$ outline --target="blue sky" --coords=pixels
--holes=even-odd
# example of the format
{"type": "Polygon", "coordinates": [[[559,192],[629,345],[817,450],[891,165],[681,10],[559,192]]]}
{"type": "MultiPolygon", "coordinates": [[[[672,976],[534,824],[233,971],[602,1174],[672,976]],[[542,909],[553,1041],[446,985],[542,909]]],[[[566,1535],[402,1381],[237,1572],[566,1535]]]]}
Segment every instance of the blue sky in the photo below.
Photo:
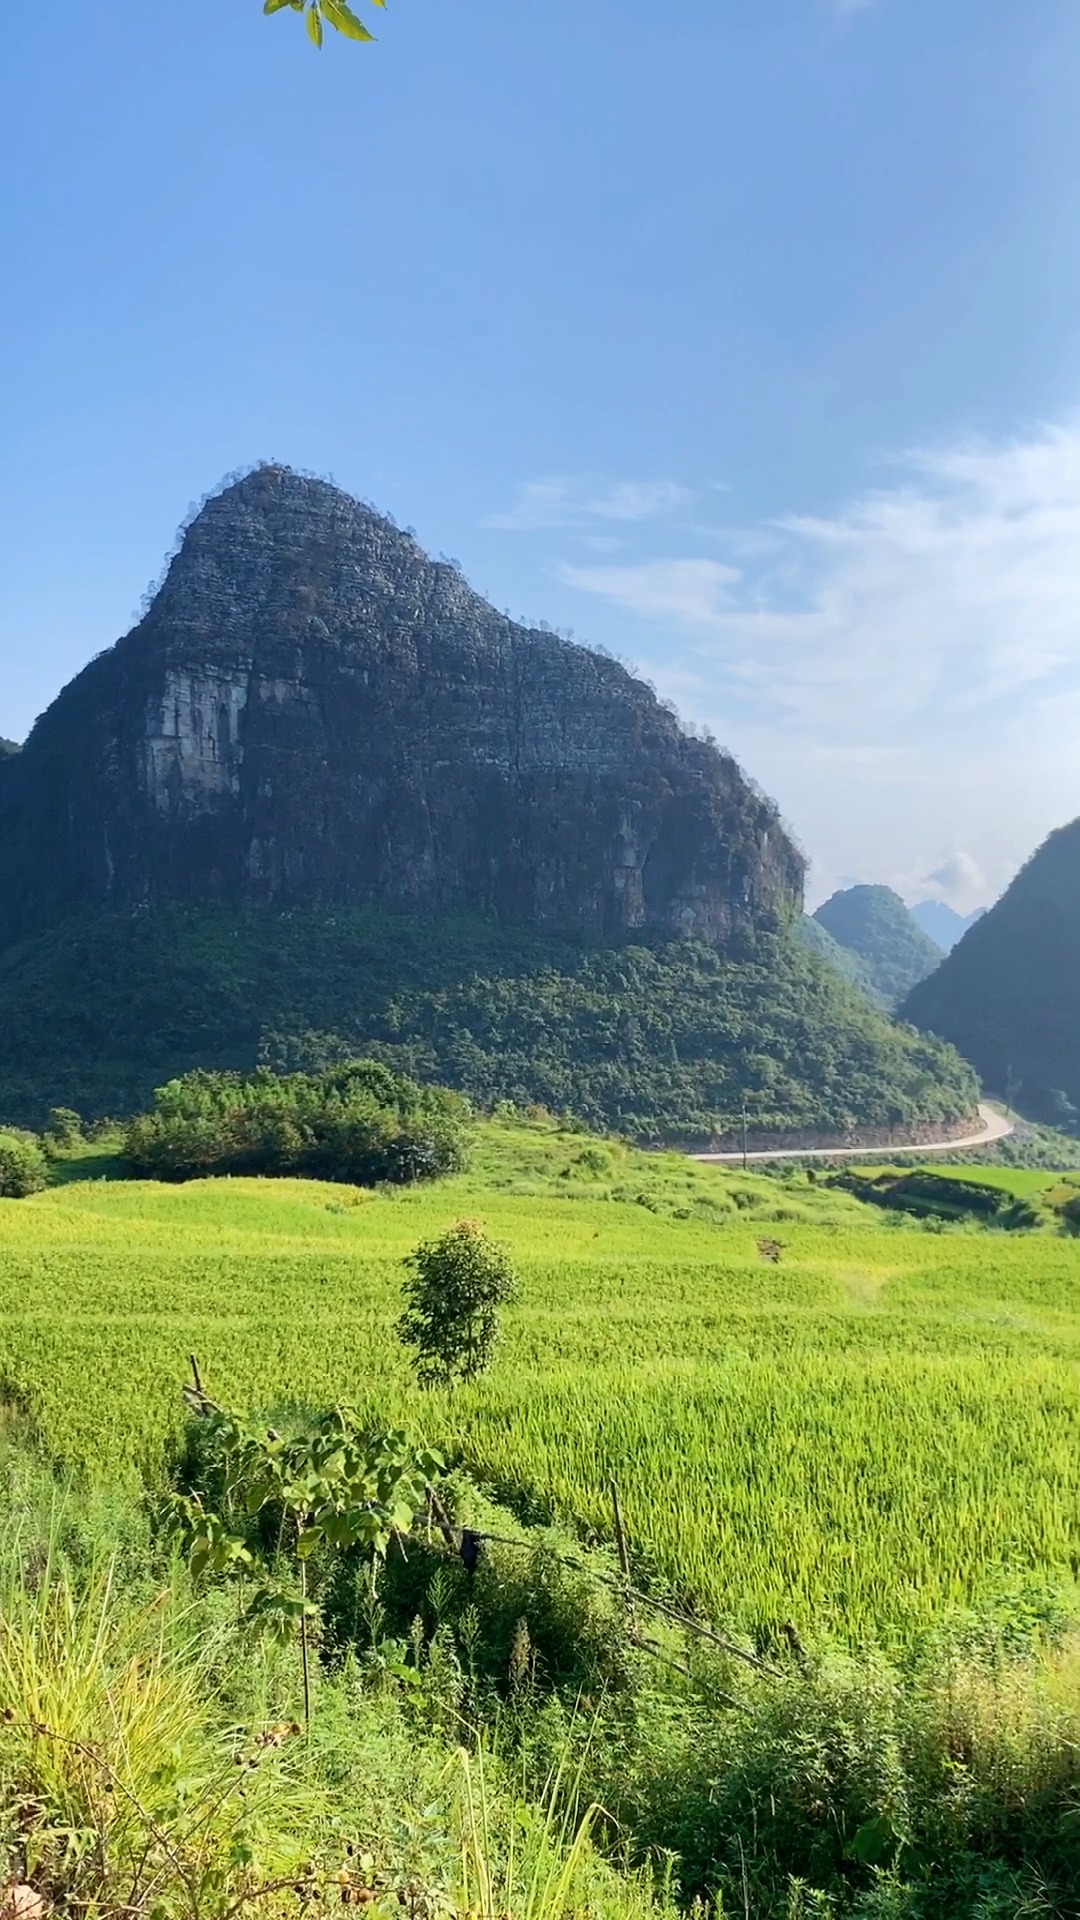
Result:
{"type": "Polygon", "coordinates": [[[0,422],[0,733],[20,739],[65,678],[124,631],[190,505],[228,471],[268,456],[325,474],[414,527],[429,550],[452,554],[495,603],[615,649],[733,749],[782,806],[814,861],[813,897],[845,878],[878,879],[971,906],[993,894],[1047,830],[1080,812],[1080,18],[1075,0],[585,0],[560,11],[504,0],[398,0],[368,15],[379,45],[310,47],[292,12],[264,21],[257,0],[201,0],[135,9],[82,0],[61,10],[16,9],[5,25],[0,422]]]}

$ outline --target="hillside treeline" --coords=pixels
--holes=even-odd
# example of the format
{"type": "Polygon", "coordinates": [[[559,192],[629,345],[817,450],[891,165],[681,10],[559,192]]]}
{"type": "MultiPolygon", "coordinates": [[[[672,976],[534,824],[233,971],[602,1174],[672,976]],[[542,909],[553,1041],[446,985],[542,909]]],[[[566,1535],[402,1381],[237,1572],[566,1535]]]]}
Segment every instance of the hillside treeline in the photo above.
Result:
{"type": "Polygon", "coordinates": [[[466,1162],[468,1104],[461,1096],[439,1087],[423,1087],[373,1061],[356,1061],[325,1073],[277,1075],[263,1068],[252,1074],[195,1072],[157,1089],[151,1110],[133,1119],[125,1134],[125,1156],[133,1171],[148,1178],[178,1180],[217,1175],[297,1175],[369,1186],[381,1182],[403,1184],[460,1170],[466,1162]]]}

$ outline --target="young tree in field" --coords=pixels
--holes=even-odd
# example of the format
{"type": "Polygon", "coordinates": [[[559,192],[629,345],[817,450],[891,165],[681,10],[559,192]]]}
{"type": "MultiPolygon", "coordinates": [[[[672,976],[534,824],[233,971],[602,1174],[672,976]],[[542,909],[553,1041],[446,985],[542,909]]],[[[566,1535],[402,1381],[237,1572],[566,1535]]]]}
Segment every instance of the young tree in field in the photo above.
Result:
{"type": "Polygon", "coordinates": [[[202,1456],[219,1484],[211,1505],[199,1490],[174,1496],[172,1506],[185,1542],[193,1574],[213,1573],[243,1580],[248,1586],[247,1623],[284,1641],[297,1631],[301,1645],[305,1723],[311,1720],[309,1634],[319,1610],[309,1582],[309,1562],[315,1570],[315,1592],[326,1579],[335,1556],[357,1548],[375,1563],[384,1557],[393,1534],[407,1534],[432,1478],[444,1463],[437,1453],[413,1447],[401,1431],[363,1431],[349,1408],[330,1408],[290,1435],[253,1426],[208,1399],[197,1382],[184,1396],[200,1420],[202,1456]],[[254,1536],[261,1516],[268,1516],[277,1547],[261,1564],[254,1536]],[[295,1561],[297,1580],[289,1576],[289,1560],[295,1561]]]}
{"type": "Polygon", "coordinates": [[[418,1381],[424,1388],[472,1380],[489,1367],[498,1337],[498,1309],[517,1296],[517,1276],[505,1250],[488,1238],[480,1221],[460,1220],[438,1239],[423,1243],[404,1261],[409,1272],[405,1285],[406,1309],[398,1323],[399,1338],[412,1349],[418,1381]]]}

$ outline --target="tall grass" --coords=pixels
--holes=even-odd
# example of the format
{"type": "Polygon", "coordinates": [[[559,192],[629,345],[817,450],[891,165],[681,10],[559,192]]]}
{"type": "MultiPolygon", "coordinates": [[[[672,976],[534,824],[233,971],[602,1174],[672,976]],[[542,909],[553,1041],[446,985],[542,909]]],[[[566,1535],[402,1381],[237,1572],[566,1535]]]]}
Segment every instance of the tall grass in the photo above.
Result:
{"type": "Polygon", "coordinates": [[[164,1920],[229,1920],[252,1904],[271,1905],[295,1880],[301,1860],[293,1833],[311,1823],[314,1803],[288,1768],[256,1746],[245,1753],[219,1719],[209,1678],[213,1653],[178,1593],[168,1584],[152,1600],[133,1603],[122,1587],[115,1560],[90,1561],[75,1575],[66,1538],[65,1499],[58,1493],[50,1512],[9,1516],[0,1545],[0,1784],[7,1878],[29,1882],[47,1905],[109,1917],[151,1912],[164,1920]]]}

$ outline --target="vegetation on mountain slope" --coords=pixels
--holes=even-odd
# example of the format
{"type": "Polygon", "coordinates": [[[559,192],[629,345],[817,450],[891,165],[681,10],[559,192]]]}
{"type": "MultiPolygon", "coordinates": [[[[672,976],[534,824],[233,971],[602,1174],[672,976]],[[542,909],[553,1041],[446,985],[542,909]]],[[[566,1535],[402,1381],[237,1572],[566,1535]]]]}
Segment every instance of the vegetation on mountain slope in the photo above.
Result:
{"type": "Polygon", "coordinates": [[[506,1099],[548,1107],[639,1138],[699,1140],[736,1127],[745,1101],[752,1128],[843,1131],[862,1125],[899,1128],[969,1115],[978,1097],[973,1073],[951,1049],[888,1021],[785,930],[736,942],[727,954],[707,942],[673,941],[602,947],[469,921],[410,919],[372,910],[332,913],[175,908],[77,919],[0,952],[0,1118],[40,1124],[58,1103],[91,1115],[130,1113],[145,1106],[154,1086],[195,1069],[314,1071],[371,1053],[414,1078],[461,1089],[482,1105],[506,1099]]]}
{"type": "Polygon", "coordinates": [[[922,1029],[948,1037],[975,1066],[987,1086],[1033,1117],[1074,1129],[1080,1109],[1080,828],[1079,819],[1051,834],[1020,872],[1002,897],[969,931],[936,972],[911,992],[902,1013],[922,1029]]]}
{"type": "Polygon", "coordinates": [[[905,904],[893,890],[884,886],[859,885],[837,892],[817,910],[813,918],[839,944],[857,956],[865,968],[873,989],[889,1007],[895,1007],[918,981],[926,977],[941,962],[942,952],[917,924],[905,904]]]}
{"type": "Polygon", "coordinates": [[[841,945],[814,916],[805,913],[799,916],[796,926],[797,937],[808,950],[824,960],[849,984],[858,988],[872,1004],[882,1011],[889,1011],[888,1003],[872,982],[869,970],[861,957],[852,950],[841,945]]]}

